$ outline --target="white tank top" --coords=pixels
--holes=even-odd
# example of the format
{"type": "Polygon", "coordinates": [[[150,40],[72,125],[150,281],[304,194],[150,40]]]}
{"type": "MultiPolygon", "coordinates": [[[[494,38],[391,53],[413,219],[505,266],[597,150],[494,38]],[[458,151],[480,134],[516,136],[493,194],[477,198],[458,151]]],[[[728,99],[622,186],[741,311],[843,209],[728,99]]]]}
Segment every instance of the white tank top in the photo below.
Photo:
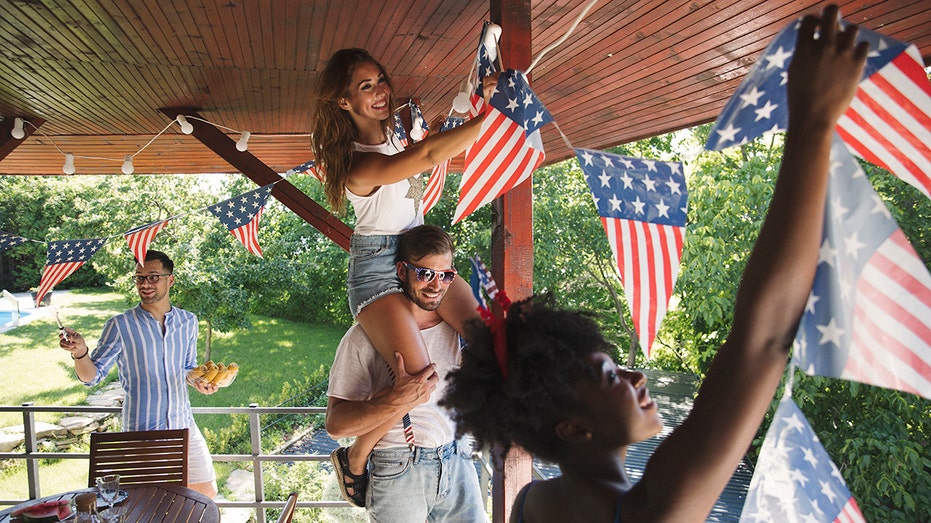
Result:
{"type": "MultiPolygon", "coordinates": [[[[421,208],[423,193],[423,181],[421,173],[404,180],[391,184],[379,186],[373,193],[367,196],[359,196],[346,189],[347,197],[354,209],[356,219],[354,234],[367,235],[396,235],[424,223],[421,208]]],[[[403,151],[403,147],[392,132],[389,139],[382,144],[368,145],[352,142],[353,151],[366,152],[374,152],[386,155],[393,155],[403,151]]]]}

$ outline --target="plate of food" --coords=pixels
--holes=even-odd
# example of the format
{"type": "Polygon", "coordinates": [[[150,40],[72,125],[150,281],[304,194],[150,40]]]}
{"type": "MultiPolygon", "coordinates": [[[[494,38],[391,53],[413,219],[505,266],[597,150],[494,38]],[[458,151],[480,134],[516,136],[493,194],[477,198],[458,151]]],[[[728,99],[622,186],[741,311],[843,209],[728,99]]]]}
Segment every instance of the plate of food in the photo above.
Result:
{"type": "Polygon", "coordinates": [[[233,362],[227,364],[221,363],[217,364],[212,361],[207,361],[206,363],[188,371],[187,376],[187,382],[192,385],[209,383],[219,387],[227,387],[233,382],[238,373],[239,367],[237,363],[233,362]]]}

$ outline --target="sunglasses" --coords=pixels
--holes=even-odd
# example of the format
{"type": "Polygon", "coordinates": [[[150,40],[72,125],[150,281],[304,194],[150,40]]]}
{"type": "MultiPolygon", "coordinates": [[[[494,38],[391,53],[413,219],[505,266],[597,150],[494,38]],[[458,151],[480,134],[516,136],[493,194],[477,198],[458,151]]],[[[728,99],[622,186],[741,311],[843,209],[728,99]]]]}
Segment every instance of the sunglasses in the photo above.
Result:
{"type": "Polygon", "coordinates": [[[431,283],[438,275],[442,284],[451,284],[457,274],[456,270],[452,269],[441,271],[416,266],[404,261],[403,264],[409,269],[415,271],[417,280],[424,283],[431,283]]]}
{"type": "Polygon", "coordinates": [[[138,286],[146,282],[150,284],[157,284],[160,278],[163,277],[171,276],[171,274],[152,274],[148,275],[137,275],[132,277],[132,279],[138,286]]]}

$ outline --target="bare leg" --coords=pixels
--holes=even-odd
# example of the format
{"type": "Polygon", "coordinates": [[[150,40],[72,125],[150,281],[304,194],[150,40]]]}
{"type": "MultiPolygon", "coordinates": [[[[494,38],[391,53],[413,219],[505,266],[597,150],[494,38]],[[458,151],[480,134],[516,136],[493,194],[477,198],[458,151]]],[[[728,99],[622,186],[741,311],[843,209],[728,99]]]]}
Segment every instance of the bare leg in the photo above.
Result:
{"type": "MultiPolygon", "coordinates": [[[[395,353],[400,352],[404,359],[405,371],[409,374],[419,373],[431,363],[418,326],[409,309],[410,303],[404,294],[398,293],[382,297],[368,305],[358,314],[357,319],[378,352],[396,375],[398,371],[395,353]]],[[[365,434],[358,436],[352,446],[348,447],[349,471],[354,474],[364,473],[368,456],[378,442],[397,421],[393,421],[365,434]]]]}
{"type": "Polygon", "coordinates": [[[217,486],[216,481],[209,481],[211,482],[193,483],[189,484],[188,488],[199,492],[203,494],[212,499],[216,496],[217,492],[217,486]]]}

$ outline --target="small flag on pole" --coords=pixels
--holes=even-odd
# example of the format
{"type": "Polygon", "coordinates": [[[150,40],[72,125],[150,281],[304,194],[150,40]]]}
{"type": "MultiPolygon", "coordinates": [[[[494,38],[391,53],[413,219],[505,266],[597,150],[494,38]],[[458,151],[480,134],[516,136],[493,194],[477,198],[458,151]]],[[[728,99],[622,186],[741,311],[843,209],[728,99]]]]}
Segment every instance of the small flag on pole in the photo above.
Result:
{"type": "Polygon", "coordinates": [[[267,185],[213,205],[208,208],[249,251],[257,256],[262,257],[262,251],[257,236],[260,221],[266,201],[274,185],[274,184],[267,185]]]}
{"type": "Polygon", "coordinates": [[[144,266],[144,261],[149,245],[159,231],[166,227],[170,219],[154,222],[136,227],[124,233],[124,237],[126,238],[128,245],[136,260],[141,266],[144,266]]]}
{"type": "Polygon", "coordinates": [[[90,257],[94,255],[107,240],[106,238],[52,241],[47,244],[47,262],[44,268],[36,294],[35,303],[37,307],[45,294],[62,281],[82,266],[90,257]]]}

